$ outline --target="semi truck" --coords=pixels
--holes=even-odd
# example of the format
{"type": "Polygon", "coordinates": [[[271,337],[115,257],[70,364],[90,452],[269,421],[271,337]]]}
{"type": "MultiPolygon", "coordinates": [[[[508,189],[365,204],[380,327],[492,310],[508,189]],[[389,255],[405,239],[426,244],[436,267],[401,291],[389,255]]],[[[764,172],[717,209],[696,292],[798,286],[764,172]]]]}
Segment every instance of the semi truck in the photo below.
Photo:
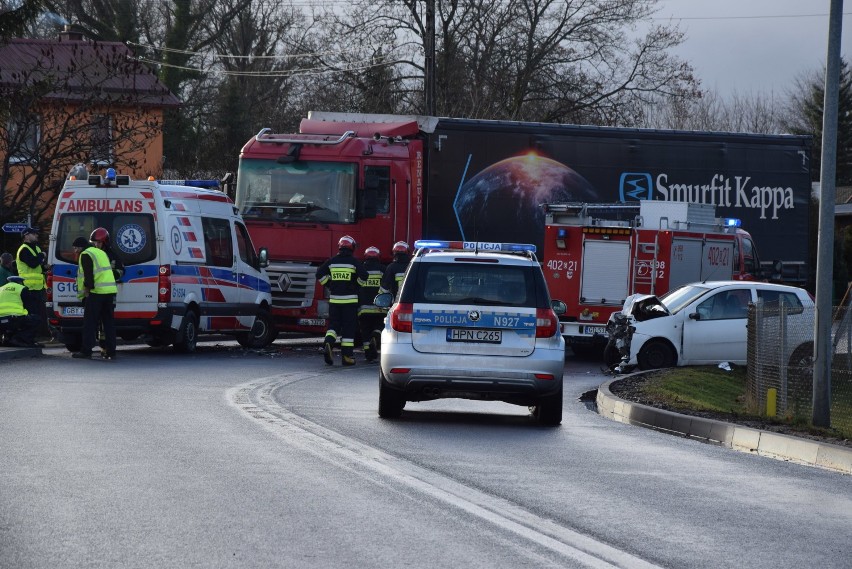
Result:
{"type": "Polygon", "coordinates": [[[546,217],[543,272],[552,296],[565,302],[567,309],[560,317],[560,330],[575,354],[604,348],[608,340],[606,325],[612,313],[621,309],[628,296],[635,294],[660,295],[680,285],[696,281],[717,280],[755,280],[760,277],[760,260],[750,234],[742,228],[739,219],[717,217],[714,205],[684,202],[642,200],[637,204],[591,204],[585,203],[549,204],[545,205],[546,217]]]}
{"type": "Polygon", "coordinates": [[[423,238],[530,243],[543,250],[546,212],[543,204],[576,202],[637,204],[641,199],[714,205],[719,216],[741,218],[766,259],[806,263],[810,182],[810,138],[805,136],[659,130],[417,116],[311,112],[300,123],[299,133],[276,133],[265,127],[242,148],[236,179],[235,200],[253,240],[269,249],[274,319],[279,330],[319,332],[324,328],[328,305],[314,279],[317,266],[335,253],[339,236],[350,235],[358,242],[358,256],[368,246],[377,246],[388,261],[392,243],[423,238]]]}

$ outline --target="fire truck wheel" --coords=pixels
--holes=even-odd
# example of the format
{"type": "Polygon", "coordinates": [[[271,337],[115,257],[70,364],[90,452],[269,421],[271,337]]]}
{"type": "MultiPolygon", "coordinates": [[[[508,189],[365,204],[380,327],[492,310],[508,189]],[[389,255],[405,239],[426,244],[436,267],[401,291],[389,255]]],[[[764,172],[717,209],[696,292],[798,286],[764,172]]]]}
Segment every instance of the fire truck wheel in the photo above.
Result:
{"type": "Polygon", "coordinates": [[[174,345],[175,350],[182,353],[193,353],[196,349],[198,333],[198,318],[193,310],[188,310],[184,316],[180,327],[178,331],[174,345]]]}
{"type": "Polygon", "coordinates": [[[672,367],[676,365],[677,359],[675,352],[669,344],[662,340],[650,340],[642,347],[637,356],[638,365],[641,370],[646,370],[672,367]]]}
{"type": "Polygon", "coordinates": [[[388,419],[399,418],[406,404],[405,394],[389,386],[380,370],[379,377],[380,388],[379,393],[379,398],[378,413],[380,417],[388,419]]]}
{"type": "Polygon", "coordinates": [[[266,310],[261,310],[256,316],[254,324],[250,332],[242,333],[237,334],[236,338],[239,344],[244,348],[249,348],[256,349],[265,347],[272,343],[277,336],[277,331],[275,328],[271,315],[266,310]]]}

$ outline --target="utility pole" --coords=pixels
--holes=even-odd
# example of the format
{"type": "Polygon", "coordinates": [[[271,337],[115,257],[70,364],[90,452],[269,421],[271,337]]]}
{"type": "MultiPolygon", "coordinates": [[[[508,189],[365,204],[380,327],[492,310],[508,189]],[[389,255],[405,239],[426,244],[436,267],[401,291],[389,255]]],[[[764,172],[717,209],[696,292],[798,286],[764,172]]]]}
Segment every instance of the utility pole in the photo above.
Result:
{"type": "Polygon", "coordinates": [[[836,158],[841,36],[843,0],[831,0],[829,26],[823,114],[821,169],[820,176],[820,199],[816,288],[816,315],[814,328],[815,348],[812,421],[814,426],[830,428],[831,374],[833,351],[831,339],[833,284],[834,213],[836,199],[836,158]]]}
{"type": "Polygon", "coordinates": [[[426,14],[424,46],[425,50],[424,66],[425,115],[430,116],[435,116],[435,0],[426,0],[426,14]]]}

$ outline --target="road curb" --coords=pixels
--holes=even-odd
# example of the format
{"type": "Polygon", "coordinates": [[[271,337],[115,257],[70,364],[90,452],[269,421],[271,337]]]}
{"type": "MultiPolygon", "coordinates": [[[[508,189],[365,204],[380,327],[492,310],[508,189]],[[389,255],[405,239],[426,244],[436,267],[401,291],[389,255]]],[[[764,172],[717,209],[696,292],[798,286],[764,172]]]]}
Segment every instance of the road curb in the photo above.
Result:
{"type": "Polygon", "coordinates": [[[606,418],[619,422],[683,436],[757,455],[819,467],[847,474],[852,474],[852,449],[845,447],[752,428],[705,418],[685,415],[624,400],[614,395],[608,386],[622,379],[644,373],[638,372],[610,380],[599,387],[596,400],[598,413],[606,418]]]}

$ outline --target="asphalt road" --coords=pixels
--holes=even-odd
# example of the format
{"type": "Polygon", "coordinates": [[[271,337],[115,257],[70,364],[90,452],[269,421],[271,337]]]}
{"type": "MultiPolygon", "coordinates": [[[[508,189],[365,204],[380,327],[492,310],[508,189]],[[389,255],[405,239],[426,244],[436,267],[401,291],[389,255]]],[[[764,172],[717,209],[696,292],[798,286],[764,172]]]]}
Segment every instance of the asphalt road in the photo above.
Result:
{"type": "Polygon", "coordinates": [[[183,356],[149,348],[122,348],[117,362],[72,360],[62,349],[46,349],[44,358],[0,363],[0,567],[652,567],[848,567],[852,521],[852,487],[849,476],[745,454],[602,419],[577,397],[605,381],[596,364],[568,359],[564,419],[561,428],[538,427],[523,408],[502,404],[451,400],[409,405],[398,422],[378,419],[376,365],[326,368],[315,347],[277,344],[280,353],[261,354],[239,350],[235,344],[204,344],[198,354],[183,356]]]}

